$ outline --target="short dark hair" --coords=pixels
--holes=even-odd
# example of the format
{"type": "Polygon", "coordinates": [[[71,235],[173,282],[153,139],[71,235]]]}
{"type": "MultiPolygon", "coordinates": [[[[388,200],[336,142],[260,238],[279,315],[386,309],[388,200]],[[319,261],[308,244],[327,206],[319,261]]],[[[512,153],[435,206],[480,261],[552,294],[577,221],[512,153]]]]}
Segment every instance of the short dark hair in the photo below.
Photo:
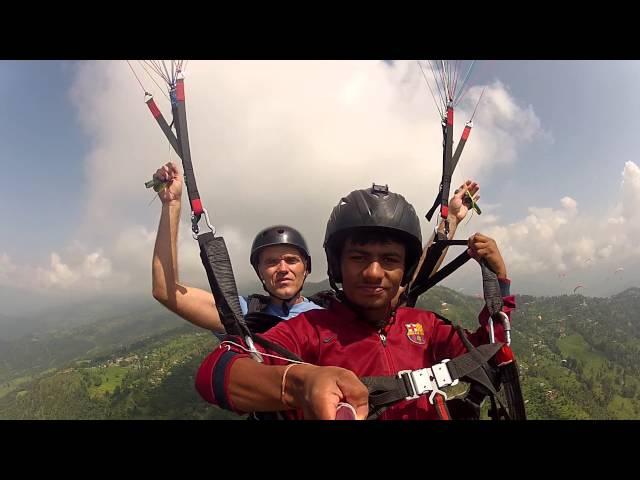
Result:
{"type": "Polygon", "coordinates": [[[396,242],[402,244],[406,248],[406,238],[399,232],[392,230],[385,230],[378,227],[363,227],[342,233],[335,241],[335,250],[336,258],[341,259],[344,248],[348,240],[357,245],[365,245],[373,243],[387,243],[396,242]]]}

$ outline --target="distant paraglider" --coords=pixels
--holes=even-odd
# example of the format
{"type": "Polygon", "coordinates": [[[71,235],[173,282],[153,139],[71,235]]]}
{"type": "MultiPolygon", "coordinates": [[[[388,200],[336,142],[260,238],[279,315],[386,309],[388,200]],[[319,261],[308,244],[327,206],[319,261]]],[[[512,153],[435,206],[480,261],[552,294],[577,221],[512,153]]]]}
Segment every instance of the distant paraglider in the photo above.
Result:
{"type": "Polygon", "coordinates": [[[578,289],[583,288],[584,288],[583,285],[577,285],[574,289],[573,291],[574,295],[576,293],[578,289]]]}
{"type": "Polygon", "coordinates": [[[624,271],[624,268],[623,267],[619,267],[614,271],[614,275],[624,271]]]}

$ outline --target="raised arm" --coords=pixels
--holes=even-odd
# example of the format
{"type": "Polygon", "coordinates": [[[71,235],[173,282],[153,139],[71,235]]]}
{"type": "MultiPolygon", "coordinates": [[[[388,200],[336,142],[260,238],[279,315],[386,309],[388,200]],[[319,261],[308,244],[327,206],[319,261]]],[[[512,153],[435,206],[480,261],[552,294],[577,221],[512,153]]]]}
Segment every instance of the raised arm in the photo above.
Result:
{"type": "Polygon", "coordinates": [[[169,162],[156,171],[154,177],[165,183],[164,188],[157,193],[163,205],[154,248],[152,264],[152,296],[170,310],[191,323],[197,326],[220,333],[225,332],[215,305],[214,296],[209,292],[201,289],[180,284],[178,274],[177,242],[181,207],[182,177],[175,163],[169,162]]]}

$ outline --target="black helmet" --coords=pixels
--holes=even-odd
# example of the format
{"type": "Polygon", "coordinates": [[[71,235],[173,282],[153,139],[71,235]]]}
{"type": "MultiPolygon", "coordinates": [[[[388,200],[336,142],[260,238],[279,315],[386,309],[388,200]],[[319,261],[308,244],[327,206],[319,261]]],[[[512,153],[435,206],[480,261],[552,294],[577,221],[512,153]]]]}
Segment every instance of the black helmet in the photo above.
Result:
{"type": "Polygon", "coordinates": [[[290,245],[299,249],[304,255],[306,262],[306,270],[309,275],[311,272],[311,259],[306,242],[301,234],[295,229],[291,227],[283,225],[277,225],[266,228],[258,233],[255,238],[251,247],[250,262],[258,274],[258,265],[259,253],[264,247],[279,245],[290,245]]]}
{"type": "Polygon", "coordinates": [[[342,244],[348,233],[358,229],[365,229],[386,230],[398,236],[403,240],[406,247],[406,262],[402,285],[407,284],[416,268],[422,252],[422,238],[419,219],[414,208],[402,195],[390,192],[387,187],[374,184],[371,188],[356,190],[341,199],[337,206],[333,210],[327,224],[324,245],[327,257],[329,278],[332,283],[342,283],[339,253],[342,244]]]}

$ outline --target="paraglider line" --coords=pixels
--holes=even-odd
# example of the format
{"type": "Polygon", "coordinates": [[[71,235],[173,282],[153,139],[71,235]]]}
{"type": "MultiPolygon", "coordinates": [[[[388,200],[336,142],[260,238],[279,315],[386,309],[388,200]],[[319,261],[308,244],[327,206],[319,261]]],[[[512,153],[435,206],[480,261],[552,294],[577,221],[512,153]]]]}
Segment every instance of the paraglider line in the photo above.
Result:
{"type": "Polygon", "coordinates": [[[139,64],[145,69],[145,71],[147,74],[158,88],[167,99],[168,100],[170,101],[169,96],[166,94],[165,89],[161,88],[160,86],[155,79],[150,73],[147,69],[147,67],[142,63],[139,64]]]}
{"type": "Polygon", "coordinates": [[[458,100],[456,102],[456,106],[457,106],[465,95],[468,90],[468,88],[466,91],[464,90],[466,86],[467,82],[470,77],[470,74],[472,69],[475,64],[475,60],[473,60],[470,65],[467,71],[467,73],[463,82],[461,86],[461,92],[463,92],[460,96],[458,100]]]}
{"type": "Polygon", "coordinates": [[[443,113],[440,108],[438,104],[432,89],[420,62],[417,59],[417,62],[419,66],[426,83],[428,87],[435,104],[439,114],[439,115],[440,120],[443,116],[443,113]]]}
{"type": "Polygon", "coordinates": [[[126,60],[130,68],[136,79],[140,85],[145,95],[148,95],[148,93],[144,87],[142,83],[130,63],[129,60],[126,60]]]}
{"type": "Polygon", "coordinates": [[[162,72],[159,72],[157,66],[152,62],[154,61],[147,60],[143,60],[143,61],[154,73],[162,78],[162,72]]]}
{"type": "Polygon", "coordinates": [[[443,84],[445,88],[446,103],[448,104],[450,99],[449,88],[448,89],[449,86],[447,82],[446,73],[446,69],[444,60],[441,60],[442,70],[441,74],[443,80],[443,84]]]}
{"type": "Polygon", "coordinates": [[[169,80],[164,74],[162,71],[161,67],[154,61],[149,60],[151,61],[145,61],[153,70],[165,83],[169,84],[169,80]]]}
{"type": "MultiPolygon", "coordinates": [[[[444,107],[441,111],[444,112],[444,108],[445,108],[446,108],[446,103],[444,100],[443,94],[439,84],[438,85],[438,80],[433,66],[431,62],[431,60],[428,60],[432,75],[434,79],[439,96],[440,100],[442,103],[443,107],[444,107]]],[[[444,113],[443,112],[442,118],[444,117],[444,113]]]]}
{"type": "Polygon", "coordinates": [[[472,115],[470,121],[473,121],[473,119],[476,113],[476,111],[484,93],[486,88],[486,85],[485,85],[477,102],[472,115]]]}
{"type": "Polygon", "coordinates": [[[459,73],[460,73],[458,68],[459,60],[455,60],[454,71],[454,78],[453,87],[454,95],[455,95],[457,88],[459,77],[459,73]]]}

